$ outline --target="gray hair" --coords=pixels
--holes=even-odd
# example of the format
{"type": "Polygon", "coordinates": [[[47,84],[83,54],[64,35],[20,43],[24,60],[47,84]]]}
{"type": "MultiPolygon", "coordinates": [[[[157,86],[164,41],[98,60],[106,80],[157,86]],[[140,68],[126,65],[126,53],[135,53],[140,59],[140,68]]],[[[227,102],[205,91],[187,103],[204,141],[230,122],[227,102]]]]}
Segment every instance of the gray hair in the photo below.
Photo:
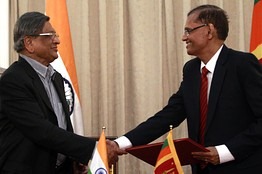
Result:
{"type": "Polygon", "coordinates": [[[25,47],[24,42],[24,37],[41,33],[44,26],[45,22],[49,21],[50,18],[47,16],[39,12],[28,12],[24,14],[17,20],[17,21],[14,27],[13,34],[14,32],[14,50],[18,53],[22,51],[25,47]]]}

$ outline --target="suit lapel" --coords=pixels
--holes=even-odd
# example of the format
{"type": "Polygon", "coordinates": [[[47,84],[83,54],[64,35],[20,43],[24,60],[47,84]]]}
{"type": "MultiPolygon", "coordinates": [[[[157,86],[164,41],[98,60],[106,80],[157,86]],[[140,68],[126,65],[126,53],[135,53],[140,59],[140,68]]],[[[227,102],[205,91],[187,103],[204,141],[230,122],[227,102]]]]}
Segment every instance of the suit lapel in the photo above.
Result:
{"type": "Polygon", "coordinates": [[[228,49],[224,44],[224,46],[218,58],[214,72],[213,79],[212,77],[212,82],[210,90],[208,105],[207,122],[207,126],[206,130],[207,130],[215,114],[217,104],[221,91],[223,84],[224,79],[226,72],[225,66],[224,65],[227,60],[227,57],[228,49]]]}
{"type": "Polygon", "coordinates": [[[192,60],[191,59],[190,63],[186,64],[184,68],[182,85],[183,93],[184,97],[185,95],[185,100],[188,110],[188,115],[192,117],[188,117],[188,121],[193,124],[188,125],[190,126],[190,136],[194,138],[193,139],[197,140],[198,133],[200,120],[199,121],[200,115],[200,105],[199,101],[200,97],[200,82],[201,78],[200,69],[200,64],[201,62],[199,58],[196,58],[192,60]]]}
{"type": "MultiPolygon", "coordinates": [[[[25,71],[28,75],[28,76],[32,78],[32,82],[34,87],[34,89],[36,89],[38,100],[42,100],[45,104],[54,114],[48,114],[49,120],[58,125],[56,117],[49,98],[47,94],[43,84],[37,73],[35,71],[30,65],[27,61],[22,58],[19,58],[19,61],[22,65],[25,71]]],[[[67,127],[69,131],[73,131],[72,125],[71,123],[69,111],[67,102],[66,101],[64,89],[63,80],[62,76],[58,73],[56,73],[56,74],[52,79],[57,92],[60,99],[62,103],[66,118],[67,122],[67,127]]]]}
{"type": "Polygon", "coordinates": [[[63,77],[57,72],[56,71],[52,77],[52,80],[57,92],[63,106],[63,108],[64,110],[67,123],[67,129],[71,131],[73,131],[73,130],[70,118],[69,107],[66,100],[65,96],[64,83],[63,77]]]}
{"type": "Polygon", "coordinates": [[[194,92],[196,96],[192,98],[195,99],[194,104],[194,105],[196,108],[196,117],[195,132],[199,132],[200,119],[197,118],[200,118],[200,91],[201,81],[201,77],[200,66],[201,62],[199,61],[197,66],[194,66],[195,70],[194,68],[194,78],[192,80],[193,89],[196,91],[194,92]]]}
{"type": "Polygon", "coordinates": [[[66,101],[64,87],[63,79],[61,75],[58,73],[56,71],[52,77],[52,80],[57,92],[60,99],[62,103],[66,115],[69,115],[68,103],[67,105],[66,101]]]}
{"type": "Polygon", "coordinates": [[[53,109],[51,105],[50,101],[46,92],[43,84],[38,75],[32,67],[22,58],[19,59],[19,60],[24,68],[25,72],[29,75],[28,76],[32,78],[32,82],[34,86],[34,90],[35,88],[36,90],[40,96],[41,100],[45,101],[44,102],[47,106],[47,107],[53,111],[53,109]]]}

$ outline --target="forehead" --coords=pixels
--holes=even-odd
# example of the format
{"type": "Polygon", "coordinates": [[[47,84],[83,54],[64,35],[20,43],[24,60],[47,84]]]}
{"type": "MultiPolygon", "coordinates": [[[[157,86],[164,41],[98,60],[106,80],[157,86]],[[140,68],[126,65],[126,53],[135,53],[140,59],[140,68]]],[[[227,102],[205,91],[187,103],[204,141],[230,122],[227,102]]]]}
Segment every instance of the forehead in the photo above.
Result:
{"type": "Polygon", "coordinates": [[[55,31],[50,22],[48,21],[46,21],[42,30],[42,32],[54,32],[55,31]]]}
{"type": "Polygon", "coordinates": [[[186,24],[187,27],[189,25],[190,26],[194,24],[199,24],[202,22],[198,20],[199,13],[196,12],[191,14],[187,17],[186,24]]]}

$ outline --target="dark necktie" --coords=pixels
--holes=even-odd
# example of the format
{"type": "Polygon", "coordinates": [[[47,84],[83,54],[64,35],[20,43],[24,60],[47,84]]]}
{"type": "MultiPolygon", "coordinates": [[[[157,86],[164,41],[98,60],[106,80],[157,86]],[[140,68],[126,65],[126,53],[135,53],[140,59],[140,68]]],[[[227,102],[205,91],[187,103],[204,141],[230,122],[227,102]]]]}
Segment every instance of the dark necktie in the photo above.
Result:
{"type": "Polygon", "coordinates": [[[208,81],[207,77],[208,71],[205,66],[202,68],[201,81],[200,98],[200,125],[199,140],[200,144],[204,145],[204,137],[206,125],[207,115],[207,110],[208,106],[207,99],[208,81]]]}

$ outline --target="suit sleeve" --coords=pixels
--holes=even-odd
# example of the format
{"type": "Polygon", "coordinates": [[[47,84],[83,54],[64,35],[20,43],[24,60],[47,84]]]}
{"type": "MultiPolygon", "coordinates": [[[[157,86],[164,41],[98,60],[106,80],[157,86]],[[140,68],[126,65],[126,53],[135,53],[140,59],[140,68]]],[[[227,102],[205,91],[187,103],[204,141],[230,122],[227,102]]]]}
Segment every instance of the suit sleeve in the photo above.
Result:
{"type": "Polygon", "coordinates": [[[169,100],[167,105],[160,111],[156,113],[156,114],[140,124],[135,128],[129,132],[124,135],[131,141],[131,142],[133,146],[141,145],[149,143],[156,139],[167,132],[169,130],[170,130],[169,126],[173,124],[173,127],[177,127],[180,123],[184,121],[186,117],[183,101],[182,92],[179,90],[177,93],[172,95],[169,100]]]}
{"type": "MultiPolygon", "coordinates": [[[[236,159],[242,159],[247,157],[261,148],[262,144],[262,73],[261,66],[258,62],[256,58],[251,54],[245,54],[245,57],[239,57],[240,63],[237,64],[237,68],[238,79],[242,88],[242,90],[247,101],[246,110],[250,110],[251,115],[246,115],[252,122],[244,129],[230,140],[226,144],[226,145],[236,159]]],[[[236,124],[238,124],[238,120],[236,120],[236,124]]]]}
{"type": "Polygon", "coordinates": [[[47,149],[51,151],[62,153],[74,159],[79,162],[87,164],[89,159],[91,158],[92,153],[95,146],[95,141],[86,137],[80,136],[62,129],[57,126],[52,122],[50,118],[54,112],[47,108],[44,108],[44,104],[38,93],[38,89],[34,89],[34,86],[32,80],[24,74],[20,74],[24,72],[19,73],[11,73],[7,74],[1,78],[1,85],[0,85],[2,109],[5,116],[10,122],[14,127],[21,134],[24,139],[27,139],[41,147],[47,149]]]}

